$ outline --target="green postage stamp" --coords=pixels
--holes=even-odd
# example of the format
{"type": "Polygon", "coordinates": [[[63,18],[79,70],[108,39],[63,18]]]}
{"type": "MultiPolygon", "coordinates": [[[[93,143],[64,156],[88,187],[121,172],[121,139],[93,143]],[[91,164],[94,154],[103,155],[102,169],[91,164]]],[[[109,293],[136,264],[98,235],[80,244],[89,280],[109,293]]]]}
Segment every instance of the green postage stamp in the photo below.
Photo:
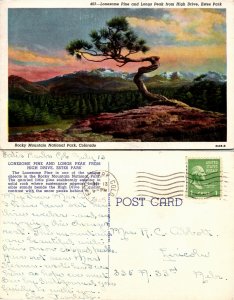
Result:
{"type": "Polygon", "coordinates": [[[220,182],[221,172],[220,163],[220,159],[215,159],[209,158],[207,159],[188,159],[187,179],[188,187],[188,196],[194,198],[203,198],[216,197],[220,197],[221,191],[220,182]]]}

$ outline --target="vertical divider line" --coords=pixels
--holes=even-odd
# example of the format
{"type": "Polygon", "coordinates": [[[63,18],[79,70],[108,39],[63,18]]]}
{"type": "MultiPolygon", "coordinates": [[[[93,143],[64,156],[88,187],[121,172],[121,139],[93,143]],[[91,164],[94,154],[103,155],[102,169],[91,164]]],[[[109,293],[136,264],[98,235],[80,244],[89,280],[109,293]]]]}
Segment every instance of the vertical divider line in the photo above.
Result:
{"type": "Polygon", "coordinates": [[[111,252],[110,247],[110,185],[109,187],[110,183],[110,178],[109,173],[110,175],[110,171],[109,160],[108,163],[108,206],[107,204],[108,210],[108,287],[110,284],[110,250],[111,252]]]}

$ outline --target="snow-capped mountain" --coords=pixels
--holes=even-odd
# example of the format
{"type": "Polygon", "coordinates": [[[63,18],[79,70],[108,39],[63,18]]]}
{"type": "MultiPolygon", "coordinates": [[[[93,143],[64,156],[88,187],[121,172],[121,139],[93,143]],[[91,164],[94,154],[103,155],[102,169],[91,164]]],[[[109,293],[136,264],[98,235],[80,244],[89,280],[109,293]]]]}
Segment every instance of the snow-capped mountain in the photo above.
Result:
{"type": "Polygon", "coordinates": [[[191,72],[177,71],[173,72],[164,72],[159,75],[167,80],[180,79],[199,81],[209,81],[222,82],[226,82],[227,79],[225,75],[221,73],[213,71],[208,71],[208,72],[203,74],[199,74],[191,72]]]}
{"type": "MultiPolygon", "coordinates": [[[[131,73],[119,71],[116,71],[112,69],[99,68],[94,70],[88,71],[82,71],[84,70],[79,71],[54,77],[47,80],[36,82],[39,84],[45,86],[59,82],[63,79],[64,80],[84,78],[93,78],[97,80],[101,80],[103,78],[110,79],[112,78],[117,80],[120,79],[130,82],[132,82],[133,78],[136,73],[131,73]]],[[[172,72],[164,72],[157,76],[158,79],[163,78],[161,79],[168,80],[181,80],[179,79],[198,82],[199,81],[205,81],[226,82],[226,75],[216,72],[210,71],[201,75],[202,74],[197,74],[192,72],[178,71],[172,72]]],[[[151,78],[148,74],[142,76],[144,80],[150,80],[151,78]]]]}
{"type": "Polygon", "coordinates": [[[132,73],[125,72],[119,71],[115,71],[112,69],[98,68],[100,69],[93,70],[88,73],[91,75],[96,75],[102,77],[111,77],[118,78],[127,79],[127,80],[132,78],[132,73]]]}
{"type": "Polygon", "coordinates": [[[194,79],[194,81],[209,81],[222,82],[226,82],[227,80],[226,74],[225,76],[224,74],[212,71],[208,71],[208,72],[199,76],[194,79]]]}
{"type": "Polygon", "coordinates": [[[83,76],[95,76],[101,78],[120,78],[126,80],[132,80],[134,76],[137,73],[131,73],[119,71],[112,70],[112,69],[99,68],[94,70],[88,71],[83,70],[74,72],[72,73],[61,75],[51,78],[47,80],[37,82],[40,84],[46,85],[50,82],[53,81],[53,82],[61,80],[61,78],[65,79],[70,78],[75,78],[83,76]]]}
{"type": "Polygon", "coordinates": [[[198,76],[197,74],[190,72],[179,71],[176,71],[172,72],[164,72],[159,75],[164,78],[169,80],[178,79],[192,80],[198,76]]]}
{"type": "Polygon", "coordinates": [[[136,73],[131,73],[119,71],[115,71],[112,69],[99,68],[94,70],[88,71],[79,71],[68,74],[66,74],[54,77],[55,78],[62,78],[60,77],[67,78],[73,78],[82,75],[94,76],[103,77],[109,77],[127,79],[132,79],[135,74],[136,73]]]}

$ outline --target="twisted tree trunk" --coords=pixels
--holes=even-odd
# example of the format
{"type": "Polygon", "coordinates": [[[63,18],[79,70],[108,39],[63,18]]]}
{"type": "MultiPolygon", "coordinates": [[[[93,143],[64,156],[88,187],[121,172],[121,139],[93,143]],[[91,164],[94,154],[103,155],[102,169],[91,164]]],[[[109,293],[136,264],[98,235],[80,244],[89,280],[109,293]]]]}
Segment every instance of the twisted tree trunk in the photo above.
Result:
{"type": "Polygon", "coordinates": [[[151,56],[153,57],[149,57],[136,60],[132,59],[129,61],[134,62],[142,62],[146,61],[150,62],[150,66],[140,67],[138,71],[134,77],[134,82],[137,86],[140,93],[146,98],[151,101],[153,105],[170,105],[177,106],[188,107],[188,105],[180,101],[173,99],[169,99],[166,97],[162,95],[149,92],[147,88],[141,78],[143,74],[151,72],[159,68],[159,59],[161,59],[157,56],[151,56]]]}

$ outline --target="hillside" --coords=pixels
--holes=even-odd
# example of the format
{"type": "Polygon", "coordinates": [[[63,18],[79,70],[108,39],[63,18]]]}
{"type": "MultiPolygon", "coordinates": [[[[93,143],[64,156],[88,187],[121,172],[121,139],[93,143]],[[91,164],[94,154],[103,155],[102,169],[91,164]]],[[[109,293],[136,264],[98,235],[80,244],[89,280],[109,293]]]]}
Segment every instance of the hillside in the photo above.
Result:
{"type": "Polygon", "coordinates": [[[102,92],[112,92],[128,90],[136,90],[136,87],[134,83],[121,78],[114,78],[108,77],[104,78],[94,75],[85,75],[81,76],[80,74],[71,78],[67,77],[63,77],[51,82],[46,86],[49,90],[52,95],[57,95],[61,96],[68,95],[74,95],[83,94],[89,92],[99,93],[102,92]]]}
{"type": "Polygon", "coordinates": [[[47,88],[37,83],[29,81],[21,77],[13,75],[11,75],[10,77],[9,75],[8,83],[10,96],[12,95],[16,96],[18,95],[20,96],[25,94],[28,95],[32,94],[33,96],[34,94],[41,95],[46,94],[50,91],[47,88]]]}
{"type": "MultiPolygon", "coordinates": [[[[47,80],[35,82],[31,82],[21,77],[13,75],[9,76],[9,91],[10,97],[16,98],[25,95],[42,95],[49,94],[52,96],[71,96],[80,95],[88,93],[95,93],[93,94],[109,92],[114,93],[123,91],[136,91],[137,88],[133,81],[134,73],[129,73],[118,71],[114,71],[110,69],[104,69],[100,68],[92,71],[79,71],[54,77],[47,80]]],[[[153,89],[162,88],[166,89],[179,88],[187,85],[192,86],[200,82],[213,82],[216,84],[224,84],[226,80],[226,76],[216,72],[208,72],[198,76],[190,72],[181,72],[165,72],[161,74],[150,77],[143,76],[144,79],[149,89],[153,89]]]]}

